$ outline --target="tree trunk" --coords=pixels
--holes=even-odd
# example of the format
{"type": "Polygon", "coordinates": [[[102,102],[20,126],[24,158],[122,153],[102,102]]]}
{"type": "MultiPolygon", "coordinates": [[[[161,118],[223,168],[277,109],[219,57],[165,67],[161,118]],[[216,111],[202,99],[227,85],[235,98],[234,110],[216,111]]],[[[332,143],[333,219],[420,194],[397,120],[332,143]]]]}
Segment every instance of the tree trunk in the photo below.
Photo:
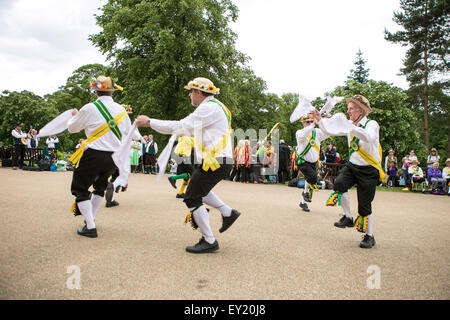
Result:
{"type": "Polygon", "coordinates": [[[425,32],[424,49],[424,87],[423,91],[424,97],[423,101],[424,113],[424,127],[425,139],[425,143],[427,150],[427,154],[430,150],[429,134],[428,115],[428,104],[429,100],[428,93],[428,49],[427,32],[425,32]]]}

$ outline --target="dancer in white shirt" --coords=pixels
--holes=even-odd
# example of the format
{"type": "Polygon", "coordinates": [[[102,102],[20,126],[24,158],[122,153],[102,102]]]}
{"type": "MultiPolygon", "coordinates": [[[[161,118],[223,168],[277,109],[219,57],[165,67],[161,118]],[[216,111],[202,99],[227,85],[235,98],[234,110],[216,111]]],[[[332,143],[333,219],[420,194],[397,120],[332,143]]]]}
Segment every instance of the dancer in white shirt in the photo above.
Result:
{"type": "Polygon", "coordinates": [[[223,223],[219,232],[223,232],[229,228],[240,215],[238,211],[231,208],[224,203],[211,191],[214,186],[223,179],[229,176],[233,162],[233,157],[231,141],[231,113],[221,102],[213,96],[220,92],[208,78],[196,78],[183,87],[188,90],[192,105],[196,107],[195,111],[185,118],[179,121],[168,121],[153,119],[143,115],[138,116],[137,121],[138,126],[146,126],[164,134],[175,134],[179,136],[192,136],[196,154],[196,159],[202,159],[202,165],[196,165],[184,197],[184,201],[190,212],[186,218],[186,221],[190,220],[194,228],[200,227],[202,237],[196,245],[187,247],[186,251],[193,253],[204,253],[216,251],[219,247],[218,243],[213,235],[209,221],[209,214],[203,203],[207,204],[219,210],[222,215],[223,223]]]}
{"type": "Polygon", "coordinates": [[[127,135],[131,128],[131,123],[125,108],[113,101],[112,94],[116,89],[110,77],[100,76],[91,85],[95,91],[98,98],[95,102],[86,104],[78,112],[75,108],[72,113],[73,117],[69,120],[68,127],[69,132],[75,133],[84,130],[87,137],[69,160],[77,165],[73,175],[71,191],[76,198],[72,209],[75,215],[82,214],[87,224],[76,232],[80,235],[93,238],[98,236],[94,219],[96,214],[103,201],[109,178],[116,168],[112,158],[112,153],[118,150],[121,145],[122,135],[127,135]],[[89,189],[93,185],[92,196],[89,189]]]}
{"type": "MultiPolygon", "coordinates": [[[[348,127],[347,133],[349,149],[349,161],[342,169],[335,180],[334,191],[328,200],[327,205],[335,205],[338,203],[342,206],[345,215],[337,222],[333,225],[340,228],[351,227],[355,226],[358,231],[366,233],[360,245],[361,248],[371,248],[376,244],[373,232],[373,223],[372,208],[371,204],[374,198],[377,184],[384,176],[384,172],[381,166],[381,152],[379,142],[379,126],[376,121],[367,119],[367,115],[372,111],[369,101],[363,95],[356,95],[351,98],[347,99],[347,112],[350,118],[351,123],[345,123],[348,127]],[[350,202],[348,191],[355,183],[357,187],[358,209],[359,216],[354,223],[350,208],[350,202]]],[[[329,132],[326,128],[332,125],[333,118],[327,119],[322,119],[318,111],[313,112],[321,130],[327,134],[332,135],[338,135],[329,132]]]]}

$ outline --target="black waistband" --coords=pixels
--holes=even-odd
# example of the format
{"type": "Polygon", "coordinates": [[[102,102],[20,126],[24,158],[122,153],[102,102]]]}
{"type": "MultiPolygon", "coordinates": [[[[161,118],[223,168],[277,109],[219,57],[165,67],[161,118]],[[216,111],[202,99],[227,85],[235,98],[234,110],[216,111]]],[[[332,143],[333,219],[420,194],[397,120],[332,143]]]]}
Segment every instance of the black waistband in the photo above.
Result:
{"type": "Polygon", "coordinates": [[[96,153],[102,153],[111,154],[115,152],[111,151],[106,151],[98,150],[90,148],[89,148],[84,151],[85,153],[90,151],[96,153]]]}

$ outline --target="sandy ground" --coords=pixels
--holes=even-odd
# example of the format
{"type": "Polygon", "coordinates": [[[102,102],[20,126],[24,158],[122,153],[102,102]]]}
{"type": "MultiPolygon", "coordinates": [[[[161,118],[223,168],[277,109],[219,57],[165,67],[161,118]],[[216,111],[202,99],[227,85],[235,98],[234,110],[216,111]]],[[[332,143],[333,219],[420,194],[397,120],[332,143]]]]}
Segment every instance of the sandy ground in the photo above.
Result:
{"type": "MultiPolygon", "coordinates": [[[[324,206],[331,191],[325,189],[314,195],[310,213],[304,213],[298,206],[300,189],[277,185],[254,185],[223,181],[214,190],[226,203],[243,213],[229,230],[220,235],[221,216],[214,208],[210,213],[211,225],[221,249],[213,254],[195,255],[185,252],[185,246],[197,243],[201,233],[184,224],[186,208],[166,179],[158,183],[154,175],[132,174],[128,191],[117,195],[118,207],[110,208],[101,207],[96,219],[99,238],[93,239],[78,236],[75,229],[82,225],[82,216],[74,217],[68,212],[73,199],[70,193],[71,172],[30,172],[0,167],[0,275],[0,299],[308,299],[450,299],[450,197],[407,193],[377,192],[373,205],[376,246],[370,250],[358,248],[362,236],[354,229],[338,229],[333,226],[342,209],[324,206]]],[[[356,213],[356,191],[350,191],[352,211],[356,213]]]]}

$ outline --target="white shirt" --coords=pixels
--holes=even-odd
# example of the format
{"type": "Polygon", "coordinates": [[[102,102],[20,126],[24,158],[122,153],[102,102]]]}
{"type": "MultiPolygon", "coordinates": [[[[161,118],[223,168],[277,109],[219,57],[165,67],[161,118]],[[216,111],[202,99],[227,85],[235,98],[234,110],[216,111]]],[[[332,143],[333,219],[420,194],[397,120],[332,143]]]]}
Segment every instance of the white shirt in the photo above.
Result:
{"type": "MultiPolygon", "coordinates": [[[[81,108],[78,113],[69,120],[68,125],[68,132],[75,133],[83,130],[88,138],[93,132],[106,123],[105,119],[97,108],[93,103],[88,103],[81,108]]],[[[101,137],[90,143],[86,149],[90,148],[101,151],[108,151],[113,152],[118,150],[121,144],[121,142],[114,134],[111,130],[101,137]]],[[[100,96],[98,99],[104,104],[113,118],[120,114],[124,109],[122,106],[113,101],[112,96],[100,96]]],[[[128,134],[128,133],[131,128],[131,122],[128,116],[118,125],[123,137],[128,134]]]]}
{"type": "Polygon", "coordinates": [[[46,139],[46,143],[49,149],[50,148],[55,148],[55,143],[59,143],[59,139],[57,137],[55,138],[50,137],[46,139]]]}
{"type": "MultiPolygon", "coordinates": [[[[311,135],[313,130],[315,126],[312,123],[305,128],[296,132],[297,146],[297,150],[300,154],[306,147],[309,141],[308,137],[311,135]]],[[[307,154],[302,158],[308,162],[314,163],[318,161],[319,157],[319,154],[315,148],[311,147],[307,154]]],[[[320,150],[320,142],[328,138],[329,136],[319,129],[315,129],[316,133],[315,141],[320,150]]]]}
{"type": "Polygon", "coordinates": [[[416,177],[423,177],[423,172],[421,168],[417,166],[415,168],[412,166],[411,165],[408,169],[408,173],[411,174],[416,177]]]}
{"type": "Polygon", "coordinates": [[[443,179],[447,179],[450,178],[450,167],[444,167],[442,171],[442,175],[443,179]]]}
{"type": "MultiPolygon", "coordinates": [[[[229,129],[227,117],[224,112],[221,106],[214,102],[209,101],[216,98],[210,96],[205,98],[201,104],[196,108],[194,112],[189,115],[185,118],[178,121],[173,121],[150,119],[150,124],[151,128],[162,134],[176,134],[179,136],[196,136],[203,145],[209,150],[213,149],[222,139],[227,134],[229,129]]],[[[222,157],[233,158],[232,145],[232,139],[230,137],[225,148],[216,158],[222,157]]],[[[201,159],[203,158],[199,150],[195,149],[197,159],[201,159]]]]}
{"type": "Polygon", "coordinates": [[[25,138],[27,137],[27,134],[22,132],[22,131],[19,132],[15,129],[14,128],[11,132],[12,136],[18,139],[25,138]]]}
{"type": "Polygon", "coordinates": [[[147,154],[151,145],[152,142],[153,144],[153,146],[155,151],[155,155],[156,155],[158,151],[158,147],[156,142],[154,140],[150,141],[146,141],[145,143],[146,147],[146,152],[147,154]]]}
{"type": "Polygon", "coordinates": [[[36,136],[31,135],[31,139],[28,140],[28,144],[27,146],[28,148],[32,148],[31,145],[31,141],[34,140],[35,140],[35,148],[37,148],[39,143],[40,138],[36,136]]]}
{"type": "MultiPolygon", "coordinates": [[[[377,122],[371,119],[364,128],[351,124],[352,127],[350,131],[347,135],[348,143],[349,147],[352,139],[351,134],[355,136],[360,139],[359,146],[372,156],[376,161],[381,162],[379,150],[379,126],[377,122]]],[[[350,157],[349,162],[361,166],[371,165],[363,159],[357,152],[353,152],[350,157]]],[[[326,128],[329,123],[330,119],[323,119],[319,122],[319,126],[326,134],[333,135],[327,132],[326,128]]],[[[368,120],[365,115],[358,124],[364,126],[368,120]]]]}

